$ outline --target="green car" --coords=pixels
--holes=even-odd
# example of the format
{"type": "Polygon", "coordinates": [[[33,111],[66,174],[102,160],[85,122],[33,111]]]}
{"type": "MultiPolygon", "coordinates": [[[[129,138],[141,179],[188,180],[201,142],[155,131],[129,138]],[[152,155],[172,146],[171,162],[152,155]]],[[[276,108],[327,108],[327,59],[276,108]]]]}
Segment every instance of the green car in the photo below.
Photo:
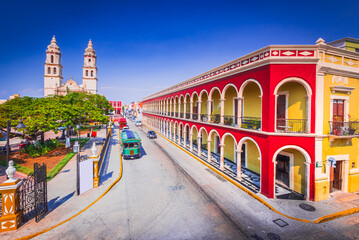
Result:
{"type": "Polygon", "coordinates": [[[124,159],[129,158],[140,158],[141,154],[141,140],[138,134],[135,132],[128,130],[123,130],[121,133],[121,153],[124,159]]]}

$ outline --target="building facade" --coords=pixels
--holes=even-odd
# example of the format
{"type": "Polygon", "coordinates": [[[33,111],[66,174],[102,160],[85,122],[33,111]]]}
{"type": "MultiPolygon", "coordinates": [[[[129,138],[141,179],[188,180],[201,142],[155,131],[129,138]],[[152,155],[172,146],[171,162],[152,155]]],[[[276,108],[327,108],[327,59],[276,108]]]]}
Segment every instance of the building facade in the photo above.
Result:
{"type": "Polygon", "coordinates": [[[143,99],[143,122],[209,162],[218,161],[219,169],[231,171],[240,182],[244,176],[252,176],[246,179],[263,194],[271,199],[278,196],[276,190],[278,186],[302,196],[309,200],[317,201],[329,198],[331,194],[359,191],[358,145],[359,129],[359,109],[358,105],[359,91],[359,54],[354,52],[328,45],[321,38],[313,45],[273,45],[263,48],[204,73],[147,97],[143,99]]]}
{"type": "Polygon", "coordinates": [[[64,85],[63,80],[63,67],[61,64],[61,53],[56,41],[55,36],[53,36],[51,43],[47,48],[46,55],[45,67],[44,72],[44,96],[55,95],[65,95],[69,92],[87,92],[95,94],[98,92],[97,87],[98,80],[97,77],[97,66],[96,68],[97,57],[91,40],[89,41],[88,46],[85,50],[84,58],[83,73],[83,84],[79,85],[71,78],[64,85]]]}
{"type": "Polygon", "coordinates": [[[122,102],[120,101],[109,101],[111,105],[114,109],[116,115],[121,114],[122,114],[122,102]]]}

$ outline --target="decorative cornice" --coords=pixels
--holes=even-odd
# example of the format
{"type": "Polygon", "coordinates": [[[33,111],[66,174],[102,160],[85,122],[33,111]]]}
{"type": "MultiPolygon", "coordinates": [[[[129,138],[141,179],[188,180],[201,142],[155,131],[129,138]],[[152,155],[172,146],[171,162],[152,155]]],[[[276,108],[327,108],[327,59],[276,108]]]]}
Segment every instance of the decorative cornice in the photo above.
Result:
{"type": "Polygon", "coordinates": [[[225,64],[192,78],[144,98],[144,101],[174,92],[192,87],[201,84],[206,83],[213,79],[218,79],[244,71],[245,68],[247,71],[250,66],[257,65],[261,62],[265,62],[270,59],[270,63],[276,64],[277,63],[287,63],[292,64],[297,63],[314,63],[319,60],[317,52],[318,46],[314,45],[272,45],[258,50],[225,64]]]}

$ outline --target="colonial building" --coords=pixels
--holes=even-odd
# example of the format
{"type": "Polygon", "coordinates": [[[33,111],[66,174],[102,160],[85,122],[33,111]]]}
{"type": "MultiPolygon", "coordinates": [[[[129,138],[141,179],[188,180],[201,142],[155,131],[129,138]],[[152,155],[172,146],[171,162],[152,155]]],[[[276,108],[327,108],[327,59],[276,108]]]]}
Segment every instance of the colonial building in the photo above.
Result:
{"type": "Polygon", "coordinates": [[[325,199],[334,194],[359,191],[358,145],[359,129],[359,53],[329,45],[319,38],[315,45],[270,45],[149,96],[143,99],[144,108],[143,122],[211,164],[217,163],[219,169],[232,176],[252,190],[260,192],[270,198],[279,197],[283,192],[300,195],[307,199],[314,201],[325,199]]]}
{"type": "Polygon", "coordinates": [[[111,105],[114,109],[115,113],[115,115],[120,114],[122,114],[122,101],[109,101],[111,105]]]}
{"type": "Polygon", "coordinates": [[[98,92],[97,87],[97,70],[96,63],[97,59],[95,50],[93,49],[93,45],[91,40],[89,41],[88,46],[85,50],[84,59],[82,85],[78,85],[71,77],[64,85],[63,82],[63,67],[61,64],[61,53],[54,36],[52,39],[51,43],[47,48],[46,55],[44,81],[44,96],[55,95],[65,95],[69,92],[87,92],[96,94],[98,92]]]}

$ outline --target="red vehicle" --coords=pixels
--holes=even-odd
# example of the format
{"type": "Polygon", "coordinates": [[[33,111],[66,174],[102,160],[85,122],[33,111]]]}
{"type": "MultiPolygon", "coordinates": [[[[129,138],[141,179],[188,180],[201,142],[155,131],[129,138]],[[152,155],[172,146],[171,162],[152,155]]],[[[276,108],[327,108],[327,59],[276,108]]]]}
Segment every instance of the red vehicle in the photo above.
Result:
{"type": "Polygon", "coordinates": [[[124,118],[120,118],[118,122],[119,122],[120,130],[124,129],[125,127],[125,129],[128,128],[127,124],[127,120],[124,118]]]}

